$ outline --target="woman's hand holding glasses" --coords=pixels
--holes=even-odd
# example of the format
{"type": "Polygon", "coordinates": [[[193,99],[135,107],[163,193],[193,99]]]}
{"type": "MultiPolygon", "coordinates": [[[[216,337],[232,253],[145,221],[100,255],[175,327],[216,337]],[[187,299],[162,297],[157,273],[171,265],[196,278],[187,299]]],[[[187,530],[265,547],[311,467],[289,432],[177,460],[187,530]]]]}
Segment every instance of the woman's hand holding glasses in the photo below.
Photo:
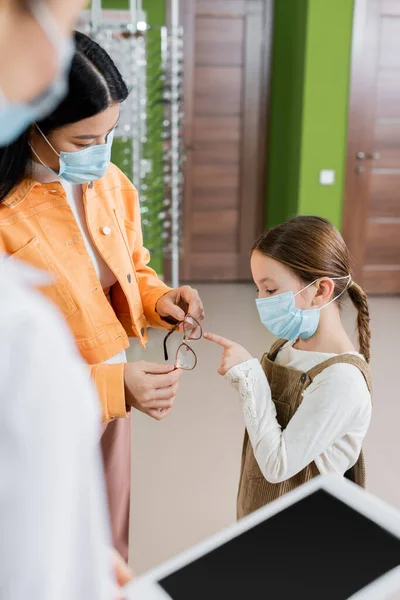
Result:
{"type": "Polygon", "coordinates": [[[182,371],[175,368],[175,365],[165,365],[140,361],[125,364],[125,394],[127,404],[157,420],[160,420],[166,417],[171,413],[177,392],[182,371]]]}
{"type": "Polygon", "coordinates": [[[157,363],[149,363],[143,361],[125,364],[125,395],[127,404],[157,420],[163,419],[171,413],[178,389],[179,381],[183,370],[191,370],[197,365],[197,358],[193,350],[187,342],[198,340],[202,337],[202,330],[199,322],[204,318],[204,308],[197,292],[187,285],[177,289],[172,290],[159,299],[156,306],[156,310],[161,317],[178,321],[167,335],[164,342],[165,359],[168,360],[167,341],[173,332],[179,332],[183,335],[183,339],[175,353],[174,364],[161,365],[157,363]]]}
{"type": "Polygon", "coordinates": [[[183,286],[179,288],[171,290],[159,299],[156,305],[156,311],[163,319],[173,319],[173,321],[182,322],[185,318],[186,315],[191,315],[197,322],[201,322],[204,318],[204,310],[202,302],[197,291],[189,286],[183,286]]]}

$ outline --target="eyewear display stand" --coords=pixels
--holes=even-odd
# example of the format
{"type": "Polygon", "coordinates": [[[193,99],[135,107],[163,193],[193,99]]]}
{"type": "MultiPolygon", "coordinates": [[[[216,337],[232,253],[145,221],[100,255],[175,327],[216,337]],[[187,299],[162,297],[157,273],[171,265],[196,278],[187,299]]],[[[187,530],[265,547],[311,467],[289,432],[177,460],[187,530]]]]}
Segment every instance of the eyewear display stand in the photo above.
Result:
{"type": "Polygon", "coordinates": [[[334,475],[315,479],[202,543],[134,581],[125,591],[127,600],[253,600],[270,599],[291,600],[295,598],[311,600],[375,600],[400,597],[394,594],[400,591],[400,512],[345,479],[334,475]]]}
{"type": "Polygon", "coordinates": [[[116,130],[113,157],[118,154],[118,165],[127,175],[137,188],[141,204],[143,233],[145,242],[152,256],[152,265],[160,275],[163,271],[165,257],[170,259],[172,286],[179,287],[179,274],[181,215],[181,201],[183,186],[183,168],[184,158],[182,132],[183,120],[183,95],[182,91],[183,63],[183,33],[179,23],[179,0],[171,0],[171,28],[155,26],[148,22],[140,0],[130,0],[129,10],[121,11],[102,10],[102,0],[92,0],[92,7],[81,15],[79,29],[94,39],[107,50],[122,73],[130,91],[128,99],[122,104],[120,121],[116,130]]]}

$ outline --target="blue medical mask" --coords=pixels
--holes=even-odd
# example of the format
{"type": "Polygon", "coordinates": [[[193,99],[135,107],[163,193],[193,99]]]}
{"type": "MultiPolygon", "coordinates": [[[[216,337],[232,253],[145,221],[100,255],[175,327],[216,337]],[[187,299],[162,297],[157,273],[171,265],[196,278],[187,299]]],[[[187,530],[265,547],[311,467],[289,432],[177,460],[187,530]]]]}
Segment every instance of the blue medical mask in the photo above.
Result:
{"type": "Polygon", "coordinates": [[[53,81],[47,90],[39,97],[27,103],[9,102],[0,90],[0,146],[4,146],[13,142],[32,123],[43,118],[52,112],[66,95],[68,88],[68,74],[74,52],[74,45],[71,38],[65,36],[60,31],[57,23],[44,2],[32,1],[30,5],[30,10],[53,46],[57,54],[57,70],[53,81]]]}
{"type": "Polygon", "coordinates": [[[318,279],[295,294],[291,291],[271,297],[256,300],[257,307],[261,321],[266,328],[275,336],[290,341],[294,341],[299,338],[304,339],[309,339],[315,334],[318,328],[320,317],[320,311],[336,300],[347,290],[351,283],[351,275],[345,277],[335,278],[331,280],[337,280],[348,279],[348,283],[344,291],[334,298],[324,306],[319,308],[305,310],[295,307],[295,297],[316,283],[318,279]]]}
{"type": "Polygon", "coordinates": [[[37,125],[35,126],[51,148],[59,158],[60,168],[57,174],[44,163],[31,145],[31,150],[41,163],[44,166],[61,178],[70,183],[75,185],[87,183],[96,180],[101,179],[106,173],[111,160],[111,152],[115,129],[109,133],[105,144],[91,146],[80,151],[72,152],[63,152],[58,153],[37,125]]]}

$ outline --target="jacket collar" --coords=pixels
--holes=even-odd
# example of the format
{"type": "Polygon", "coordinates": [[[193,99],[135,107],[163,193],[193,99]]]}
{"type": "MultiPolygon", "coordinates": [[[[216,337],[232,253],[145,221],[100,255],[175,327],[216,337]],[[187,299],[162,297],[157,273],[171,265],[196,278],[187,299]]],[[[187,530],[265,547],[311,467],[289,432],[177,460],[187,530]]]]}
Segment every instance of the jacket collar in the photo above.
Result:
{"type": "MultiPolygon", "coordinates": [[[[54,187],[58,187],[62,190],[62,185],[60,181],[56,181],[49,183],[44,184],[31,178],[32,177],[27,177],[19,184],[13,190],[2,203],[5,207],[6,206],[11,209],[15,208],[27,198],[34,188],[39,187],[48,188],[50,185],[54,190],[54,187]]],[[[92,191],[94,185],[90,189],[90,184],[86,184],[82,186],[84,195],[88,192],[92,191]]]]}
{"type": "Polygon", "coordinates": [[[9,208],[14,208],[22,202],[34,188],[42,185],[36,181],[31,178],[25,178],[21,183],[17,185],[14,189],[6,198],[2,203],[9,208]]]}

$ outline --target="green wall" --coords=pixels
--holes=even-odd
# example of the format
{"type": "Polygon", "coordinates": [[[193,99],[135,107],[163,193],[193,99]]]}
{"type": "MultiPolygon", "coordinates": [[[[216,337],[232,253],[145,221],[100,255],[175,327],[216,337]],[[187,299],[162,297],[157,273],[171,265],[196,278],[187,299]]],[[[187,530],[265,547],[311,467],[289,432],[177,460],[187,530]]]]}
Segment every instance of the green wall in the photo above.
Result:
{"type": "MultiPolygon", "coordinates": [[[[149,23],[156,25],[165,25],[165,0],[143,0],[143,10],[146,12],[149,23]]],[[[102,3],[103,8],[108,9],[125,9],[129,8],[129,0],[103,0],[102,3]]]]}
{"type": "Polygon", "coordinates": [[[267,212],[268,226],[276,225],[297,212],[300,171],[301,131],[303,107],[304,70],[307,15],[307,2],[302,0],[275,0],[271,85],[269,138],[267,188],[267,212]]]}
{"type": "MultiPolygon", "coordinates": [[[[143,182],[148,187],[147,200],[142,192],[142,225],[144,241],[151,254],[151,265],[159,275],[163,274],[164,259],[163,252],[163,224],[158,215],[163,211],[164,190],[163,175],[163,147],[161,135],[164,110],[161,102],[151,102],[152,95],[150,86],[149,90],[150,100],[148,107],[148,115],[152,125],[147,135],[148,141],[143,147],[143,158],[150,160],[153,166],[151,176],[143,182]]],[[[143,0],[143,9],[146,13],[147,20],[155,28],[150,30],[147,37],[149,51],[155,59],[148,65],[149,85],[159,87],[158,81],[161,74],[160,32],[159,26],[165,25],[165,0],[143,0]]],[[[130,142],[126,142],[120,138],[116,138],[113,143],[112,156],[112,161],[122,169],[128,177],[132,178],[132,147],[130,142]]],[[[129,8],[129,0],[103,0],[101,6],[105,9],[125,10],[129,8]]],[[[159,93],[156,89],[154,97],[158,98],[159,93]]]]}
{"type": "Polygon", "coordinates": [[[273,226],[296,214],[316,214],[330,219],[337,227],[341,227],[345,165],[353,7],[353,0],[275,0],[275,12],[270,116],[270,141],[267,188],[267,226],[273,226]],[[330,186],[320,186],[319,171],[323,169],[333,169],[336,173],[335,185],[330,186]]]}

